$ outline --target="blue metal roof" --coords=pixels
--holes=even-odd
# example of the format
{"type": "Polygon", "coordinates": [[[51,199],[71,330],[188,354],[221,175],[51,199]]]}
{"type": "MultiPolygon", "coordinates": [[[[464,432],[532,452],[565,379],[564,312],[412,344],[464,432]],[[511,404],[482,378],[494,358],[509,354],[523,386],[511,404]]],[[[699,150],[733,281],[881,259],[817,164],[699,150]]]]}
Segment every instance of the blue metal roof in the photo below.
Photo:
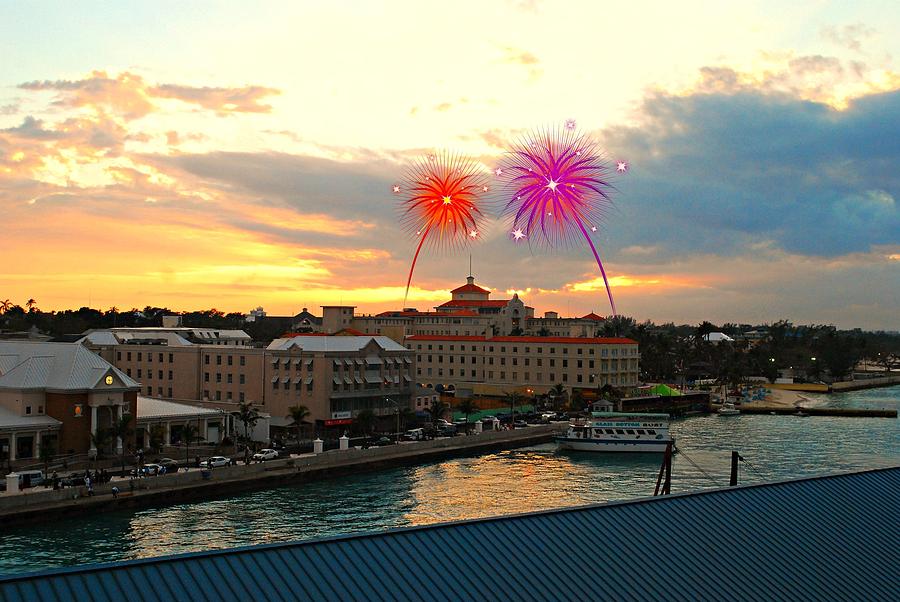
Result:
{"type": "Polygon", "coordinates": [[[428,526],[286,544],[265,545],[74,568],[0,578],[0,600],[231,600],[496,600],[621,599],[654,600],[899,599],[900,564],[900,467],[878,470],[521,515],[428,526]]]}

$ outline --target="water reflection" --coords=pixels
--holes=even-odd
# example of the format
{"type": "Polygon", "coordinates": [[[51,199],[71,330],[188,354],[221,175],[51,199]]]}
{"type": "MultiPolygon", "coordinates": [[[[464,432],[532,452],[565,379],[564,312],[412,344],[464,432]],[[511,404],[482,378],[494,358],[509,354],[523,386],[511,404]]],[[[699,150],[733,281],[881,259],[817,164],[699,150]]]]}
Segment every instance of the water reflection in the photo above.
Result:
{"type": "MultiPolygon", "coordinates": [[[[658,457],[596,454],[588,452],[557,452],[552,444],[489,454],[244,494],[197,503],[113,513],[4,531],[0,548],[0,574],[58,566],[127,559],[349,533],[643,497],[652,495],[659,467],[658,457]]],[[[725,418],[714,415],[673,422],[672,431],[682,452],[673,458],[673,493],[728,485],[731,449],[737,449],[747,461],[741,464],[741,483],[746,483],[900,464],[900,420],[884,419],[750,415],[725,418]]],[[[900,403],[900,387],[828,397],[835,405],[896,408],[900,403]]]]}

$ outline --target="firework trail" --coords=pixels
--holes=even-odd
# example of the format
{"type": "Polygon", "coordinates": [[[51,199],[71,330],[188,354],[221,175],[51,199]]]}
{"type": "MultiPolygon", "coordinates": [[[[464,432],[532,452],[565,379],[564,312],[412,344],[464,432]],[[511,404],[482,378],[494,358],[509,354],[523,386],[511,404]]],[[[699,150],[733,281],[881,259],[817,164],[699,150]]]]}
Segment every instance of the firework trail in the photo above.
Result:
{"type": "Polygon", "coordinates": [[[400,195],[401,223],[406,230],[418,240],[409,271],[403,305],[405,307],[415,266],[421,250],[427,244],[436,249],[453,249],[478,240],[485,217],[481,209],[482,199],[489,190],[488,175],[475,161],[454,154],[442,153],[419,160],[410,167],[401,183],[393,186],[393,193],[400,195]]]}
{"type": "MultiPolygon", "coordinates": [[[[576,131],[574,120],[569,120],[562,131],[547,130],[529,133],[514,144],[494,174],[503,182],[501,215],[511,221],[511,235],[516,242],[524,240],[554,248],[586,241],[595,258],[605,285],[613,315],[617,313],[605,270],[591,235],[596,232],[611,204],[612,187],[609,178],[613,170],[603,158],[595,142],[576,131]]],[[[624,173],[628,168],[627,162],[619,161],[615,170],[624,173]]]]}

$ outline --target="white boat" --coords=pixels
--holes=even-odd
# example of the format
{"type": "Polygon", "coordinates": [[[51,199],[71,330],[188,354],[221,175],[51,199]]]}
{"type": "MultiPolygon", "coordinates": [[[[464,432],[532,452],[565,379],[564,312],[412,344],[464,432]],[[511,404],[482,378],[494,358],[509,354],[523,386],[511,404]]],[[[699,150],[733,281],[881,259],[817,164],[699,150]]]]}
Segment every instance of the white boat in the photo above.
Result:
{"type": "Polygon", "coordinates": [[[740,411],[735,406],[733,402],[726,401],[722,405],[717,412],[720,416],[730,416],[739,415],[740,411]]]}
{"type": "Polygon", "coordinates": [[[565,435],[556,438],[559,449],[602,452],[664,453],[668,445],[674,443],[674,439],[669,433],[669,419],[668,414],[644,413],[593,412],[591,420],[571,423],[565,435]]]}

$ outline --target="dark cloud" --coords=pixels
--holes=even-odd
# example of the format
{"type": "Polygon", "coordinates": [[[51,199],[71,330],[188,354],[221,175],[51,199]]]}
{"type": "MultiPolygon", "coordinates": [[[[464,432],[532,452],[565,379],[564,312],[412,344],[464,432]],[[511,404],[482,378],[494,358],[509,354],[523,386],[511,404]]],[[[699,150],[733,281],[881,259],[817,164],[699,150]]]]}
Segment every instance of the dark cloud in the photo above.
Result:
{"type": "Polygon", "coordinates": [[[668,252],[708,251],[729,254],[746,252],[753,245],[767,240],[790,252],[828,256],[867,250],[873,245],[897,243],[900,237],[900,92],[878,94],[856,100],[844,111],[783,95],[742,91],[735,93],[704,93],[681,97],[658,94],[645,100],[642,112],[645,122],[636,128],[613,128],[600,134],[608,149],[631,160],[632,171],[619,182],[618,211],[611,240],[618,247],[661,243],[668,252]]]}

